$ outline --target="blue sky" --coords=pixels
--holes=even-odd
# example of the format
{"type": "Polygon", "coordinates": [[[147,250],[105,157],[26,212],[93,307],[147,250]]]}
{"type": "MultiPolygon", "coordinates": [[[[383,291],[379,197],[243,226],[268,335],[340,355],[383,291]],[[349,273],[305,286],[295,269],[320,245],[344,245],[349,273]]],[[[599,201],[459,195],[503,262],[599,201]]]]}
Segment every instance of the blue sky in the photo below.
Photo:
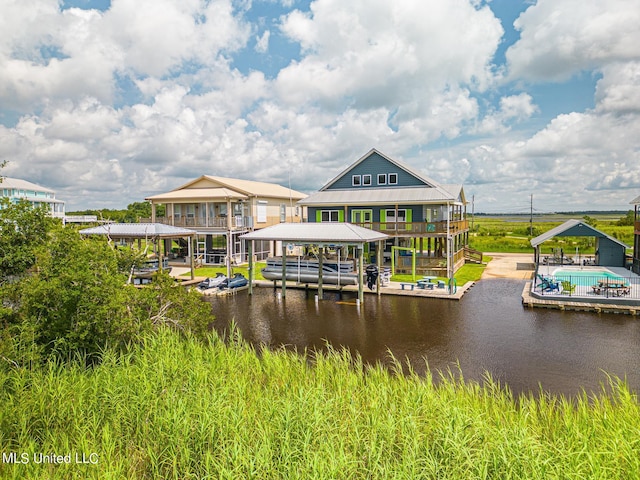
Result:
{"type": "Polygon", "coordinates": [[[9,162],[3,173],[54,188],[69,210],[101,207],[118,208],[207,174],[291,184],[297,190],[311,193],[373,147],[443,184],[463,184],[468,197],[475,196],[475,211],[527,213],[531,194],[537,211],[629,209],[628,202],[640,193],[640,0],[581,1],[575,0],[394,0],[78,0],[4,0],[0,7],[0,158],[9,162]]]}

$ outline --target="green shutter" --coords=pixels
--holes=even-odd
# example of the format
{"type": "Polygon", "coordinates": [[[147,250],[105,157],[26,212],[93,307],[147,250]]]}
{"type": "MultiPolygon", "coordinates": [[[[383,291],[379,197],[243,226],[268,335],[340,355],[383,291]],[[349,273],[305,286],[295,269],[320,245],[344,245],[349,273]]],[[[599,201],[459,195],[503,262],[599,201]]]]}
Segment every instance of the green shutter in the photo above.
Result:
{"type": "Polygon", "coordinates": [[[316,210],[316,222],[320,223],[322,220],[322,211],[320,210],[316,210]]]}
{"type": "Polygon", "coordinates": [[[412,228],[412,226],[410,222],[412,221],[412,209],[407,209],[406,212],[406,230],[411,230],[412,228]]]}
{"type": "Polygon", "coordinates": [[[338,211],[338,221],[340,222],[344,222],[345,220],[345,213],[342,209],[338,211]]]}
{"type": "Polygon", "coordinates": [[[384,223],[386,220],[386,209],[382,208],[380,211],[380,222],[381,222],[380,226],[380,230],[386,230],[386,224],[384,223]]]}

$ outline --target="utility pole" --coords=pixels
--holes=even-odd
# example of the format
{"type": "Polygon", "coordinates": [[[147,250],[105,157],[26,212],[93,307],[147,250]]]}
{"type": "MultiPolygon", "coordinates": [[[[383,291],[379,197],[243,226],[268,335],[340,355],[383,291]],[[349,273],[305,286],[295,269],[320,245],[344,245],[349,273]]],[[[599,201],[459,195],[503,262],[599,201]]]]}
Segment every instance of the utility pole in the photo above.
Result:
{"type": "Polygon", "coordinates": [[[530,197],[530,236],[533,237],[533,194],[531,194],[530,197]]]}
{"type": "Polygon", "coordinates": [[[475,195],[472,195],[472,207],[471,224],[471,230],[473,233],[474,229],[474,203],[475,195]]]}

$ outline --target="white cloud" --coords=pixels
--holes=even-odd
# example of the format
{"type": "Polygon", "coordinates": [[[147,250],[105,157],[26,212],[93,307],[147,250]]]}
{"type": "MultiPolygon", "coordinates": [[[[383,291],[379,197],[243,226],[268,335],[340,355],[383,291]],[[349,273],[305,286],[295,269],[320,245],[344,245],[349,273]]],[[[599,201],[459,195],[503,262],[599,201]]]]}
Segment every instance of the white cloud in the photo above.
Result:
{"type": "Polygon", "coordinates": [[[451,86],[468,85],[483,88],[492,81],[490,62],[503,32],[499,22],[488,8],[476,9],[467,1],[459,0],[435,3],[404,1],[392,3],[383,0],[344,2],[337,0],[317,0],[311,4],[311,14],[293,11],[283,20],[282,31],[290,38],[299,43],[307,55],[300,61],[282,70],[278,76],[277,87],[283,101],[298,105],[316,101],[329,105],[342,105],[347,101],[361,109],[395,105],[426,98],[451,86]]]}
{"type": "Polygon", "coordinates": [[[493,133],[503,133],[510,130],[511,123],[520,122],[530,118],[538,109],[529,93],[521,93],[521,94],[503,97],[500,100],[498,110],[489,112],[481,121],[475,132],[482,134],[493,133]]]}
{"type": "Polygon", "coordinates": [[[613,63],[640,60],[640,28],[640,0],[587,1],[581,0],[539,0],[536,4],[531,6],[513,24],[521,33],[519,41],[509,48],[506,54],[511,77],[535,80],[558,80],[565,79],[582,70],[601,67],[613,63]]]}
{"type": "MultiPolygon", "coordinates": [[[[499,210],[525,203],[532,192],[540,208],[559,210],[599,202],[594,208],[626,205],[640,188],[638,135],[640,128],[640,64],[637,33],[638,0],[608,3],[540,0],[516,21],[522,37],[507,53],[510,84],[497,77],[503,66],[493,64],[504,31],[486,2],[475,0],[428,2],[413,0],[314,0],[308,13],[295,10],[280,19],[261,17],[251,26],[244,17],[253,2],[228,0],[113,0],[109,10],[61,9],[57,0],[4,0],[0,22],[0,106],[18,112],[14,127],[0,126],[0,158],[11,161],[4,173],[51,186],[73,208],[105,206],[120,208],[147,195],[168,190],[204,173],[278,182],[306,191],[314,191],[373,146],[445,183],[464,183],[468,196],[476,194],[476,210],[499,210]],[[553,79],[566,78],[586,68],[598,75],[594,109],[564,112],[540,127],[537,102],[522,80],[544,80],[551,90],[553,79]],[[235,60],[255,42],[255,52],[278,56],[282,33],[302,52],[274,77],[235,60]]],[[[262,0],[264,9],[270,3],[290,8],[300,4],[292,0],[262,0]]]]}
{"type": "Polygon", "coordinates": [[[260,53],[265,53],[268,51],[269,45],[270,32],[269,30],[265,30],[263,34],[261,36],[257,37],[256,42],[255,50],[260,53]]]}
{"type": "Polygon", "coordinates": [[[596,108],[598,112],[606,112],[629,113],[640,114],[640,61],[608,65],[602,69],[603,77],[598,82],[596,92],[596,108]]]}

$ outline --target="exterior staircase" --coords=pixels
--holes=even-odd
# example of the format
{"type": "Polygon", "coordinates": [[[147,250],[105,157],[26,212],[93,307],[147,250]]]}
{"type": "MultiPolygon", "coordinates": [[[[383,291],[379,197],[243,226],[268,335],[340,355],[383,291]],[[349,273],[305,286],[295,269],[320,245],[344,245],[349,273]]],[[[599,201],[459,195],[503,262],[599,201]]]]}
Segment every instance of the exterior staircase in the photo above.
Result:
{"type": "Polygon", "coordinates": [[[470,263],[483,264],[483,253],[479,251],[472,249],[468,247],[464,247],[464,255],[465,263],[470,263]]]}

